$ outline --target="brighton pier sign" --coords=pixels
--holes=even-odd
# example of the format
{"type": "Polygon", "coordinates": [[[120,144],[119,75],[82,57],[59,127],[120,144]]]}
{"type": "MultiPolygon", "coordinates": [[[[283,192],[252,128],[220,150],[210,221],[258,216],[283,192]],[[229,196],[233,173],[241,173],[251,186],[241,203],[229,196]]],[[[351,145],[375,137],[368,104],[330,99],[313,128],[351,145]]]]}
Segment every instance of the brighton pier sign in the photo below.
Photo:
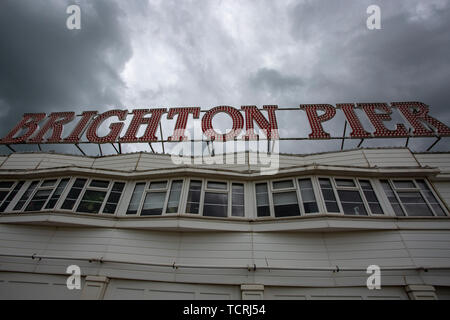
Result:
{"type": "Polygon", "coordinates": [[[261,110],[254,106],[243,106],[239,109],[229,106],[218,106],[204,111],[198,107],[172,108],[136,109],[130,112],[126,110],[110,110],[100,114],[96,111],[86,111],[79,115],[74,112],[35,113],[26,113],[16,126],[4,137],[0,141],[2,145],[26,144],[93,143],[97,144],[112,143],[141,143],[186,141],[185,131],[189,116],[199,120],[202,112],[201,123],[202,133],[206,141],[225,141],[236,140],[246,127],[244,133],[239,139],[248,140],[292,140],[315,139],[344,139],[344,137],[332,137],[323,129],[323,123],[335,117],[337,110],[343,112],[351,130],[347,138],[360,139],[372,138],[427,137],[435,137],[439,139],[444,136],[450,136],[450,128],[428,114],[429,108],[426,104],[419,102],[394,102],[390,103],[351,103],[331,105],[327,104],[302,104],[297,108],[279,108],[275,105],[265,105],[261,110]],[[288,111],[306,113],[311,131],[307,137],[299,138],[279,137],[276,111],[288,111]],[[161,123],[162,116],[167,113],[168,120],[177,118],[172,135],[165,140],[157,137],[157,130],[161,123]],[[226,113],[232,120],[232,127],[227,133],[219,133],[213,127],[213,118],[220,113],[226,113]],[[392,108],[397,108],[403,117],[411,126],[409,131],[403,123],[397,123],[394,130],[386,128],[384,121],[391,121],[392,108]],[[375,130],[371,133],[365,129],[355,110],[362,109],[375,130]],[[75,125],[69,134],[63,138],[64,127],[70,123],[75,125]],[[99,135],[99,128],[106,129],[105,121],[111,122],[104,135],[99,135]],[[255,123],[265,136],[261,138],[255,131],[255,123]],[[137,137],[140,127],[145,125],[145,131],[141,136],[137,137]],[[124,123],[129,115],[131,116],[129,124],[124,123]]]}

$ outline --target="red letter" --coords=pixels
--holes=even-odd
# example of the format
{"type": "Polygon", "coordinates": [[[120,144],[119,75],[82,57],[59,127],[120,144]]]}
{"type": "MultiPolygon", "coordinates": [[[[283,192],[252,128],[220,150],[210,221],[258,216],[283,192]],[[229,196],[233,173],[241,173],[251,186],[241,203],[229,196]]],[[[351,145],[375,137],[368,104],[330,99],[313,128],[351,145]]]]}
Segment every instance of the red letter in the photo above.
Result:
{"type": "Polygon", "coordinates": [[[57,113],[52,113],[48,116],[48,120],[36,136],[29,140],[29,142],[38,143],[43,143],[43,136],[47,133],[49,129],[52,129],[52,136],[45,141],[51,143],[57,143],[61,142],[61,135],[63,131],[63,125],[68,123],[72,121],[75,115],[75,112],[55,112],[57,113]]]}
{"type": "Polygon", "coordinates": [[[363,138],[370,137],[370,133],[366,131],[365,131],[358,118],[354,111],[354,104],[337,104],[336,106],[337,108],[341,108],[344,113],[346,117],[348,122],[352,128],[352,132],[350,133],[350,137],[355,138],[363,138]]]}
{"type": "Polygon", "coordinates": [[[243,117],[240,112],[236,109],[232,107],[228,106],[218,106],[213,108],[206,112],[202,119],[202,129],[205,135],[212,140],[223,141],[231,140],[238,135],[242,131],[244,121],[243,117]],[[226,134],[220,134],[215,131],[212,126],[212,120],[215,115],[221,112],[227,113],[232,119],[233,123],[232,130],[226,134]]]}
{"type": "Polygon", "coordinates": [[[81,118],[76,126],[68,137],[63,140],[64,142],[77,143],[79,142],[80,136],[84,131],[88,123],[89,123],[93,116],[97,115],[97,111],[86,111],[82,113],[82,118],[81,118]]]}
{"type": "Polygon", "coordinates": [[[97,134],[97,129],[106,119],[110,117],[117,116],[121,120],[126,120],[127,110],[111,110],[101,114],[97,116],[89,127],[86,134],[89,141],[95,143],[111,143],[115,142],[121,131],[125,123],[113,123],[109,126],[110,130],[109,134],[103,137],[99,137],[97,134]]]}
{"type": "Polygon", "coordinates": [[[157,141],[157,137],[155,135],[160,120],[163,113],[167,112],[167,108],[160,108],[158,109],[137,109],[133,110],[133,117],[125,136],[120,139],[121,142],[146,142],[157,141]],[[145,124],[147,125],[145,132],[143,136],[138,139],[136,136],[140,126],[145,124]],[[146,118],[143,116],[150,113],[153,115],[149,118],[146,118]]]}
{"type": "Polygon", "coordinates": [[[187,138],[184,134],[186,127],[187,121],[190,113],[192,113],[194,119],[198,119],[200,114],[200,107],[193,107],[191,108],[171,108],[168,114],[167,119],[173,119],[174,114],[178,114],[177,120],[175,126],[173,135],[168,137],[168,140],[181,141],[187,139],[187,138]]]}
{"type": "Polygon", "coordinates": [[[423,124],[423,122],[430,126],[435,128],[438,134],[447,136],[450,135],[450,128],[445,125],[436,119],[428,115],[429,109],[427,105],[423,103],[419,102],[392,102],[391,105],[398,108],[403,116],[411,125],[414,129],[413,134],[416,136],[434,136],[435,132],[432,130],[428,130],[423,124]]]}
{"type": "Polygon", "coordinates": [[[408,136],[408,132],[403,124],[397,124],[395,130],[390,130],[385,127],[383,121],[390,121],[391,119],[390,115],[392,111],[387,105],[386,103],[357,103],[357,107],[363,108],[369,119],[376,130],[373,134],[374,137],[390,137],[395,136],[399,137],[408,136]],[[384,111],[386,113],[376,113],[375,111],[376,109],[384,111]]]}
{"type": "Polygon", "coordinates": [[[277,105],[266,105],[262,108],[268,111],[269,120],[268,122],[259,109],[255,106],[242,106],[241,109],[245,111],[246,125],[246,133],[244,137],[247,140],[256,140],[260,137],[254,133],[254,120],[258,124],[259,128],[263,131],[267,138],[273,140],[279,138],[278,131],[277,122],[275,114],[275,110],[279,109],[277,105]]]}
{"type": "Polygon", "coordinates": [[[335,116],[336,112],[335,108],[328,104],[303,104],[299,107],[305,110],[311,127],[312,132],[309,136],[309,138],[316,139],[325,139],[330,137],[330,135],[324,131],[321,123],[327,121],[331,119],[335,116]],[[317,110],[321,110],[326,112],[318,117],[317,110]]]}
{"type": "Polygon", "coordinates": [[[23,142],[34,133],[37,128],[40,121],[45,118],[46,114],[44,113],[25,113],[22,120],[10,131],[6,137],[1,140],[1,143],[6,144],[22,143],[23,142]],[[26,133],[19,137],[14,137],[19,131],[26,128],[28,129],[26,133]]]}

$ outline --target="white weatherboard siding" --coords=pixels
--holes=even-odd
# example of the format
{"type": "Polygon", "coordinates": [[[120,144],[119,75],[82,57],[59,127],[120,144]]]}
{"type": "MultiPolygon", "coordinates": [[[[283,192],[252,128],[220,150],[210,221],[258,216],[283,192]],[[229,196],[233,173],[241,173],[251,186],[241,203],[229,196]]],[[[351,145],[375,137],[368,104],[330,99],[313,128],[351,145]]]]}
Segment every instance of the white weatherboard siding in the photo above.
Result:
{"type": "MultiPolygon", "coordinates": [[[[240,299],[243,295],[242,285],[264,285],[263,298],[271,299],[408,299],[407,285],[434,286],[437,298],[449,298],[450,289],[450,217],[397,217],[393,215],[362,217],[324,215],[255,221],[255,198],[252,180],[278,178],[251,176],[260,166],[248,163],[249,154],[238,154],[245,163],[217,165],[193,164],[180,168],[166,155],[139,153],[99,157],[89,157],[48,153],[15,153],[0,157],[0,175],[2,179],[27,180],[55,176],[84,176],[127,181],[116,216],[71,213],[63,211],[26,213],[8,212],[0,215],[0,299],[24,298],[79,299],[86,293],[81,290],[68,290],[65,285],[67,265],[75,264],[81,267],[84,287],[92,276],[107,277],[101,297],[107,299],[240,299]],[[163,177],[167,174],[178,177],[175,169],[184,170],[179,176],[189,177],[192,172],[204,178],[244,181],[246,190],[245,203],[250,219],[222,219],[183,215],[164,217],[126,217],[125,213],[134,188],[133,175],[138,174],[140,180],[149,180],[153,174],[163,177]],[[372,264],[381,266],[383,290],[368,290],[366,268],[372,264]]],[[[450,153],[414,153],[404,148],[362,149],[306,155],[280,155],[280,177],[301,176],[303,167],[323,166],[319,174],[380,177],[384,174],[414,178],[415,172],[429,180],[446,206],[450,208],[450,153]]],[[[187,199],[187,190],[183,191],[181,203],[187,199]]],[[[28,186],[28,182],[19,190],[21,195],[28,186]]]]}

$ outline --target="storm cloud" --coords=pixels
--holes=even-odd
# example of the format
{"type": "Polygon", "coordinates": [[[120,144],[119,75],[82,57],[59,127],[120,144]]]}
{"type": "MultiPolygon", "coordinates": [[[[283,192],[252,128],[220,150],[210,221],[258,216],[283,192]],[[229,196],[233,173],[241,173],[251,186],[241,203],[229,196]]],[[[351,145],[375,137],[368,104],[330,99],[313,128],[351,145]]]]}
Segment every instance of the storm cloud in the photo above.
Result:
{"type": "MultiPolygon", "coordinates": [[[[296,107],[304,103],[421,101],[431,106],[431,114],[450,125],[449,92],[450,74],[450,0],[419,1],[355,0],[323,1],[144,1],[50,1],[20,0],[0,2],[0,136],[4,135],[24,112],[44,112],[93,109],[198,106],[205,109],[220,105],[234,106],[276,104],[282,107],[296,107]],[[68,30],[65,26],[67,4],[79,3],[82,11],[82,30],[68,30]],[[367,7],[374,4],[381,8],[381,30],[370,30],[366,28],[367,7]]],[[[306,136],[310,131],[303,112],[278,112],[282,136],[306,136]]],[[[313,152],[339,148],[340,142],[305,143],[281,144],[281,152],[313,152]]],[[[340,114],[326,125],[333,135],[342,135],[344,117],[340,114]]],[[[367,141],[364,146],[403,145],[405,141],[400,139],[392,141],[367,141]]],[[[433,142],[429,138],[409,142],[412,149],[421,150],[433,142]]],[[[432,150],[447,150],[450,145],[446,137],[432,150]]],[[[346,148],[355,147],[359,141],[347,141],[346,148]]],[[[171,133],[169,125],[164,131],[165,136],[171,133]]],[[[396,112],[393,119],[401,119],[396,112]]],[[[129,151],[141,148],[135,145],[129,151]]]]}

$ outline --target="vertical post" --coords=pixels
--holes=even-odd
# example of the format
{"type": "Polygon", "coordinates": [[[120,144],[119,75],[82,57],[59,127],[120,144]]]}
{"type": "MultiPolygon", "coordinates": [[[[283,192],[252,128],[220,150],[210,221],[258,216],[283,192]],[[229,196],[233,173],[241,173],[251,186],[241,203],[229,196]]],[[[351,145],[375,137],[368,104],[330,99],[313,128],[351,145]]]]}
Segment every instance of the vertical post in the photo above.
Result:
{"type": "Polygon", "coordinates": [[[345,121],[344,126],[343,136],[342,137],[341,150],[343,150],[345,139],[346,130],[347,126],[347,121],[345,121]]]}
{"type": "Polygon", "coordinates": [[[162,130],[161,121],[159,124],[161,138],[162,148],[163,154],[165,153],[164,142],[163,134],[162,130]]]}

